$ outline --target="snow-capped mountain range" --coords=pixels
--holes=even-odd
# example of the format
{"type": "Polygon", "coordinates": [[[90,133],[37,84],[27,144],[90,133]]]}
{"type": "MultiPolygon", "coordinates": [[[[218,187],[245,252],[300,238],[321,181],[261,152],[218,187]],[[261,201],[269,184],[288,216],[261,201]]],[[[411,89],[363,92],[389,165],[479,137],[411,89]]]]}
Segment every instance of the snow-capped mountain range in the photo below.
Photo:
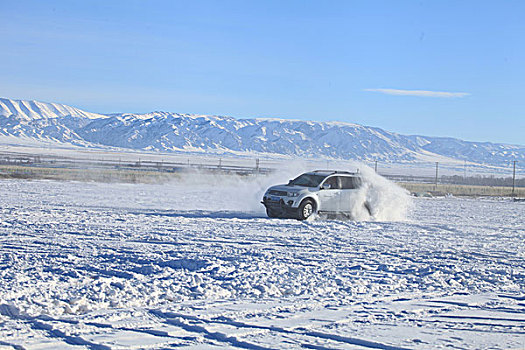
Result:
{"type": "Polygon", "coordinates": [[[488,165],[506,166],[513,160],[525,163],[525,146],[500,144],[485,142],[470,142],[452,138],[416,136],[407,136],[383,130],[379,128],[339,122],[321,122],[279,119],[236,119],[231,117],[181,114],[164,112],[155,112],[144,114],[114,114],[106,115],[86,112],[76,108],[60,104],[0,98],[0,134],[11,139],[42,141],[86,147],[114,147],[126,149],[168,152],[190,151],[195,152],[245,154],[262,154],[342,159],[373,160],[399,162],[448,158],[488,165]]]}

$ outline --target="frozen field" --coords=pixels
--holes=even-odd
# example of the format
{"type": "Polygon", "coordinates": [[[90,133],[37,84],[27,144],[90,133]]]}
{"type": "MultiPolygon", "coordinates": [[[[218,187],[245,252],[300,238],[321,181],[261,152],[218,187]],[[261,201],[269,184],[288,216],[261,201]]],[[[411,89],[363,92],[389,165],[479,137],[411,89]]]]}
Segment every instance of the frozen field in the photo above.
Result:
{"type": "Polygon", "coordinates": [[[524,349],[525,343],[525,204],[502,200],[442,198],[414,199],[406,220],[366,222],[315,220],[307,222],[266,218],[259,200],[268,181],[231,179],[161,185],[146,185],[0,180],[0,348],[48,349],[213,348],[273,349],[278,348],[342,349],[468,348],[524,349]]]}

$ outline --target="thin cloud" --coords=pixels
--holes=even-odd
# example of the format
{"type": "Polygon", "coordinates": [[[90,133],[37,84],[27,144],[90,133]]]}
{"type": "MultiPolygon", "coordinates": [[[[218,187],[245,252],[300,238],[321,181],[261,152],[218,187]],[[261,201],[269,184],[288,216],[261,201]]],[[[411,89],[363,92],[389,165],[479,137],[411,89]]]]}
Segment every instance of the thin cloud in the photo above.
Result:
{"type": "Polygon", "coordinates": [[[364,89],[364,91],[384,93],[384,94],[404,96],[432,97],[445,98],[459,98],[471,95],[470,93],[460,92],[446,92],[438,91],[416,90],[390,89],[376,88],[378,89],[364,89]]]}

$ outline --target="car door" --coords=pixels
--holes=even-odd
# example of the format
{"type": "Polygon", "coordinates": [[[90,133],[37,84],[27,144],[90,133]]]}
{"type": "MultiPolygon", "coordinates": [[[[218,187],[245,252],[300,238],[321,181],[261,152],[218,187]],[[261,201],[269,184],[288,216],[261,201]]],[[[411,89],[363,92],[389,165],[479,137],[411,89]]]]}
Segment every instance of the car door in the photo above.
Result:
{"type": "Polygon", "coordinates": [[[341,180],[339,176],[331,176],[326,179],[321,185],[321,189],[319,190],[318,195],[320,202],[320,206],[319,211],[326,212],[338,212],[341,200],[340,201],[341,189],[341,180]],[[326,186],[329,185],[329,188],[326,186]]]}
{"type": "Polygon", "coordinates": [[[342,176],[341,179],[341,188],[339,197],[338,197],[340,201],[339,206],[341,212],[351,213],[355,207],[359,202],[365,200],[359,197],[361,195],[359,190],[362,184],[361,179],[355,176],[342,176]]]}

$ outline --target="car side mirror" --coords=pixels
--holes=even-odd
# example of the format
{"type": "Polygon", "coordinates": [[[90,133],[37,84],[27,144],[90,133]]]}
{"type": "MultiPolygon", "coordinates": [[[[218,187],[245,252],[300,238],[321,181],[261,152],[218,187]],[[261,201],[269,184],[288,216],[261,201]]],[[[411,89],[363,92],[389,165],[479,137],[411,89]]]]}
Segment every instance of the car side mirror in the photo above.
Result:
{"type": "Polygon", "coordinates": [[[329,184],[323,184],[321,187],[321,189],[330,189],[331,187],[331,185],[329,184]]]}

